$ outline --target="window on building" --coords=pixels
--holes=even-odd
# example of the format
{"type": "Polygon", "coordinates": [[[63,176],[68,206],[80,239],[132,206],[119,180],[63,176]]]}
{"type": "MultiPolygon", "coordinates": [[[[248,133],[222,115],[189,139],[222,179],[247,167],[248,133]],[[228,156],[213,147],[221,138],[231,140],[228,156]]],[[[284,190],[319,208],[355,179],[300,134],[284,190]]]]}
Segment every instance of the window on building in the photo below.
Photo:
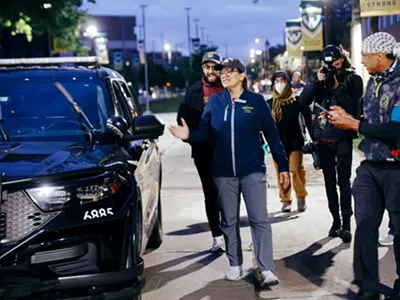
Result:
{"type": "Polygon", "coordinates": [[[400,15],[396,15],[397,22],[400,22],[400,15]]]}
{"type": "Polygon", "coordinates": [[[368,20],[364,19],[363,18],[361,23],[362,25],[362,35],[364,38],[367,34],[368,36],[368,32],[367,28],[368,28],[367,24],[368,20]]]}
{"type": "Polygon", "coordinates": [[[383,16],[382,19],[382,21],[383,25],[382,23],[383,26],[381,27],[386,28],[387,28],[387,16],[383,16]]]}
{"type": "Polygon", "coordinates": [[[390,25],[394,25],[394,17],[392,14],[390,17],[390,25]]]}

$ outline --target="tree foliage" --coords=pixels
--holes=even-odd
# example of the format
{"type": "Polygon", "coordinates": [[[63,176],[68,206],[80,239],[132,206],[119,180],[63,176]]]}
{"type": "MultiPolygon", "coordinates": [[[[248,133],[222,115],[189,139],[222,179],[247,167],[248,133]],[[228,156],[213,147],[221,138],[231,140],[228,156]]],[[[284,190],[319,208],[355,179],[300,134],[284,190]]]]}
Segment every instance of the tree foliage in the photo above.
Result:
{"type": "MultiPolygon", "coordinates": [[[[81,9],[83,2],[82,0],[17,0],[2,0],[2,7],[0,11],[0,28],[1,26],[11,29],[11,35],[24,34],[28,42],[32,40],[34,33],[39,34],[48,34],[63,41],[69,51],[77,52],[80,48],[79,36],[78,36],[80,20],[86,15],[81,9]]],[[[88,2],[95,3],[95,0],[88,0],[88,2]]]]}
{"type": "Polygon", "coordinates": [[[331,7],[328,7],[328,32],[329,38],[328,40],[329,44],[333,44],[338,45],[342,44],[345,49],[350,49],[350,35],[352,16],[352,0],[337,0],[331,3],[331,7]]]}

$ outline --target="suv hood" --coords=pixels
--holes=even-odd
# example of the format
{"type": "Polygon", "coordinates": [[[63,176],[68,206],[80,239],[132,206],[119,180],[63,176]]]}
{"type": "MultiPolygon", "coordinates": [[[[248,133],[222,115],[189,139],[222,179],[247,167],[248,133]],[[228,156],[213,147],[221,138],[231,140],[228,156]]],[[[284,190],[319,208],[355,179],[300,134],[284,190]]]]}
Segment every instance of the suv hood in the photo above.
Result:
{"type": "Polygon", "coordinates": [[[29,178],[38,176],[56,174],[99,167],[116,161],[117,147],[112,145],[96,145],[92,150],[87,144],[71,142],[24,142],[22,143],[0,143],[0,173],[5,173],[7,181],[18,179],[29,178]]]}

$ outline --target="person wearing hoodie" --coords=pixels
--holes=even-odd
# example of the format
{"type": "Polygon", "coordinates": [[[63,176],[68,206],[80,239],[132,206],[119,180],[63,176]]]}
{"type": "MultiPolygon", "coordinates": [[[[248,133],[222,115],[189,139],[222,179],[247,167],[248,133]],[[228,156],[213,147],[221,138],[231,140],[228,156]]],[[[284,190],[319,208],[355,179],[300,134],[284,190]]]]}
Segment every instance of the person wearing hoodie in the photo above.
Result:
{"type": "MultiPolygon", "coordinates": [[[[200,81],[189,87],[179,108],[177,116],[177,122],[181,125],[181,118],[185,119],[190,129],[194,130],[198,127],[203,111],[210,97],[224,90],[214,66],[222,61],[222,56],[217,52],[208,52],[203,55],[202,62],[203,77],[200,81]]],[[[200,178],[205,199],[205,208],[209,226],[213,239],[213,243],[210,252],[218,252],[224,249],[224,241],[222,232],[220,226],[220,214],[217,202],[217,191],[212,176],[211,169],[213,150],[213,146],[210,140],[196,144],[191,144],[192,152],[192,157],[200,178]]]]}
{"type": "Polygon", "coordinates": [[[344,243],[350,243],[352,239],[351,228],[351,218],[353,214],[351,192],[351,177],[353,154],[353,140],[358,135],[354,132],[340,129],[330,124],[319,114],[323,111],[319,107],[326,109],[334,105],[339,105],[351,115],[356,116],[359,112],[359,104],[363,91],[363,85],[362,78],[348,65],[348,61],[340,47],[333,45],[328,45],[323,49],[322,54],[324,62],[324,67],[320,68],[312,77],[300,95],[300,103],[304,106],[308,106],[313,103],[313,118],[311,135],[320,160],[320,164],[323,172],[328,205],[333,221],[328,233],[328,237],[340,237],[344,243]],[[341,194],[338,195],[337,186],[341,194]]]}
{"type": "MultiPolygon", "coordinates": [[[[289,80],[288,74],[284,71],[276,71],[272,77],[272,83],[273,97],[267,101],[278,129],[279,133],[289,161],[290,171],[292,175],[292,180],[297,200],[297,209],[300,213],[306,210],[306,198],[307,194],[306,187],[306,172],[303,163],[303,154],[302,149],[304,145],[305,139],[304,140],[306,130],[311,131],[311,112],[308,106],[301,106],[293,88],[289,80]]],[[[292,208],[291,189],[285,191],[278,181],[282,206],[281,210],[284,212],[290,212],[292,208]]],[[[276,168],[278,172],[278,166],[275,164],[276,168]]]]}
{"type": "Polygon", "coordinates": [[[176,137],[194,144],[207,140],[211,137],[214,145],[214,152],[212,172],[218,192],[218,201],[221,208],[222,221],[221,226],[224,235],[230,267],[225,277],[226,280],[240,280],[243,275],[243,257],[239,223],[240,219],[240,199],[242,194],[246,205],[252,236],[256,260],[262,280],[261,285],[268,286],[280,283],[274,272],[274,267],[272,243],[272,230],[268,215],[266,199],[266,174],[265,155],[260,131],[263,133],[269,145],[273,157],[278,166],[280,182],[286,190],[290,184],[288,160],[269,108],[263,96],[248,90],[244,63],[238,59],[228,58],[214,68],[220,71],[221,81],[226,91],[210,97],[197,130],[190,129],[183,118],[181,126],[170,126],[171,133],[176,137]]]}
{"type": "Polygon", "coordinates": [[[356,231],[354,245],[354,267],[355,281],[360,288],[356,300],[380,300],[379,290],[378,237],[378,233],[385,208],[388,212],[394,234],[394,254],[397,267],[398,278],[395,282],[393,290],[386,299],[395,300],[400,300],[400,174],[400,59],[400,45],[392,35],[384,32],[378,32],[364,39],[362,46],[362,62],[371,76],[367,85],[365,94],[363,98],[363,118],[359,120],[355,119],[338,106],[332,106],[328,116],[329,122],[339,128],[361,133],[363,138],[358,148],[365,154],[365,159],[357,169],[357,175],[353,183],[352,190],[355,206],[356,231]]]}

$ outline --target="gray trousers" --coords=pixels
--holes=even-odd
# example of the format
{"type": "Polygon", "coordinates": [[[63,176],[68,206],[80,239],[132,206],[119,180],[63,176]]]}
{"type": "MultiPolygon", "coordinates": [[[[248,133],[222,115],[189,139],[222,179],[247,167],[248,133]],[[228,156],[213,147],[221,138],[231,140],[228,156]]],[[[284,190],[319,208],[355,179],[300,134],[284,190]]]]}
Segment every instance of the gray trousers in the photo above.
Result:
{"type": "Polygon", "coordinates": [[[274,270],[272,239],[272,231],[270,222],[268,216],[266,201],[266,175],[262,173],[254,173],[241,178],[231,177],[215,177],[214,179],[218,192],[218,201],[220,206],[222,219],[221,224],[221,228],[224,235],[226,246],[226,252],[231,266],[238,266],[243,264],[243,258],[240,234],[240,194],[242,193],[246,205],[256,259],[259,271],[274,270]]]}

